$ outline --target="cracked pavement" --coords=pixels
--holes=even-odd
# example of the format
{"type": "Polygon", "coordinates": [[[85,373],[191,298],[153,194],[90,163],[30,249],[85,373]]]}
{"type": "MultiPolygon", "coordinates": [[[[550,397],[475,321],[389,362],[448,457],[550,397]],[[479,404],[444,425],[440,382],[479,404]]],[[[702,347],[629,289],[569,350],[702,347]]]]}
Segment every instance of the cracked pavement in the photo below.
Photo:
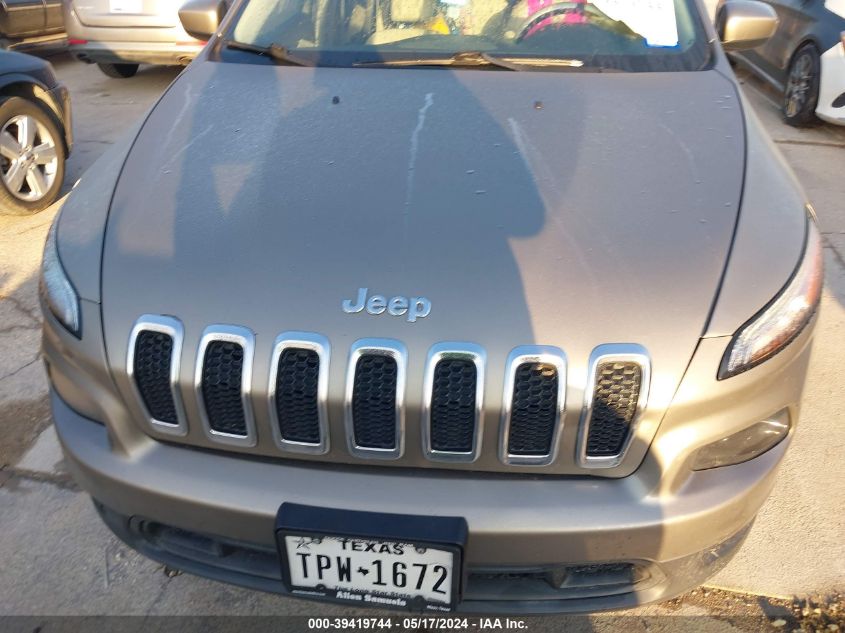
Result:
{"type": "MultiPolygon", "coordinates": [[[[75,486],[66,472],[46,400],[47,382],[39,357],[40,329],[36,274],[46,233],[59,205],[33,217],[0,217],[0,434],[0,615],[103,614],[353,615],[374,613],[308,603],[244,590],[188,575],[173,575],[120,543],[101,523],[86,495],[75,486]]],[[[789,613],[788,597],[831,594],[845,590],[845,475],[841,466],[845,457],[845,376],[840,368],[845,340],[845,151],[845,128],[823,126],[798,131],[781,123],[773,90],[743,73],[745,94],[804,185],[818,213],[826,247],[827,284],[803,406],[803,420],[772,495],[739,555],[705,588],[664,604],[637,609],[624,616],[626,630],[671,630],[671,619],[652,619],[656,616],[695,617],[697,631],[758,631],[763,621],[773,622],[789,613]]],[[[179,69],[147,68],[130,80],[107,79],[95,68],[60,57],[52,59],[62,80],[70,87],[74,104],[76,146],[67,168],[66,191],[103,150],[148,109],[179,69]]],[[[593,618],[585,630],[613,630],[620,622],[612,617],[593,618]]],[[[559,618],[536,620],[538,629],[560,630],[559,618]]]]}

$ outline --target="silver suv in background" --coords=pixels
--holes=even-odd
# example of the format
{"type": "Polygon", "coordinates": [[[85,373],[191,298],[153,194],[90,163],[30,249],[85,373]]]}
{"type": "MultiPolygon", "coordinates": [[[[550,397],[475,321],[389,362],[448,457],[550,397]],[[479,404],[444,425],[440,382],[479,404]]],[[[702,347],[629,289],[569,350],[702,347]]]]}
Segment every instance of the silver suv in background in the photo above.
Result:
{"type": "Polygon", "coordinates": [[[110,77],[123,78],[134,76],[140,63],[167,65],[183,65],[189,63],[203,47],[204,42],[191,37],[182,27],[178,17],[180,1],[162,0],[64,0],[65,20],[69,49],[76,58],[89,63],[96,63],[103,72],[110,77]]]}

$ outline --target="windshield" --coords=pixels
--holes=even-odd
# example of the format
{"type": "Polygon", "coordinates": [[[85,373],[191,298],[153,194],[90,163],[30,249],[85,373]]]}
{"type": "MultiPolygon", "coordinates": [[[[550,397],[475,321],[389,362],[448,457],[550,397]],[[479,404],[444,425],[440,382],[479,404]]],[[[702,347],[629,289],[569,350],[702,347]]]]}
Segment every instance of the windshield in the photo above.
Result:
{"type": "Polygon", "coordinates": [[[657,71],[699,70],[709,62],[709,46],[693,0],[601,0],[561,2],[547,0],[246,0],[240,7],[224,40],[233,46],[222,47],[221,59],[265,63],[292,62],[331,66],[381,65],[386,66],[483,66],[514,69],[657,71]],[[275,55],[261,55],[260,49],[272,47],[275,55]]]}

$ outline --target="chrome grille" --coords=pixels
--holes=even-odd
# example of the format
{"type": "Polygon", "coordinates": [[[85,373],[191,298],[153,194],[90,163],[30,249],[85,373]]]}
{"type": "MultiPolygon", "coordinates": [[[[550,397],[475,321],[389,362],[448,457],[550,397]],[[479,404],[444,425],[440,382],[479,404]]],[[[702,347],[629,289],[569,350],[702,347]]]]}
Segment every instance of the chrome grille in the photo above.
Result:
{"type": "Polygon", "coordinates": [[[174,318],[154,315],[144,315],[136,323],[130,336],[127,371],[140,406],[149,424],[158,431],[170,434],[185,435],[187,428],[178,385],[183,336],[182,324],[174,318]]]}
{"type": "Polygon", "coordinates": [[[477,345],[458,343],[441,343],[431,348],[426,365],[422,422],[424,452],[429,459],[441,461],[475,461],[480,450],[483,407],[485,352],[477,345]]]}
{"type": "MultiPolygon", "coordinates": [[[[567,359],[562,349],[543,346],[515,347],[506,362],[498,437],[491,438],[503,464],[515,466],[547,466],[555,463],[560,447],[566,407],[567,359]]],[[[419,423],[423,455],[430,461],[474,463],[481,454],[484,429],[486,352],[479,346],[466,343],[438,343],[430,349],[425,363],[419,423]]],[[[287,332],[278,336],[272,350],[262,426],[279,450],[323,455],[330,450],[328,394],[330,345],[327,339],[315,333],[287,332]]],[[[576,464],[585,468],[613,468],[623,461],[647,402],[650,379],[650,362],[646,351],[636,344],[599,345],[590,356],[585,398],[577,432],[576,464]]],[[[405,451],[405,389],[408,351],[397,340],[362,339],[353,344],[345,366],[344,421],[348,453],[364,459],[400,459],[405,451]]],[[[253,407],[254,334],[243,326],[211,325],[203,333],[195,357],[194,386],[200,422],[212,442],[252,447],[259,441],[253,407]]],[[[138,404],[152,431],[186,436],[189,424],[182,404],[179,367],[184,339],[181,323],[173,317],[143,315],[133,327],[128,347],[126,370],[138,404]]]]}
{"type": "Polygon", "coordinates": [[[547,465],[555,460],[565,406],[566,360],[562,351],[556,348],[526,346],[514,350],[508,359],[500,443],[500,457],[504,463],[540,465],[547,465]]]}
{"type": "Polygon", "coordinates": [[[198,365],[195,380],[200,410],[206,431],[212,440],[224,443],[251,446],[256,442],[250,401],[251,379],[254,339],[250,331],[241,327],[220,325],[207,328],[201,341],[198,357],[202,360],[198,365]]]}
{"type": "Polygon", "coordinates": [[[590,360],[590,375],[581,425],[579,459],[582,466],[594,468],[609,468],[618,465],[624,456],[634,432],[636,424],[647,400],[650,369],[649,359],[644,349],[637,345],[602,345],[595,349],[590,360]]]}
{"type": "Polygon", "coordinates": [[[329,343],[324,337],[313,333],[288,332],[279,336],[276,341],[273,354],[269,389],[270,399],[270,413],[274,436],[279,447],[287,451],[321,454],[329,449],[326,406],[328,383],[329,343]]]}
{"type": "Polygon", "coordinates": [[[399,342],[374,339],[366,339],[354,344],[350,358],[347,385],[347,432],[350,451],[354,454],[385,459],[396,459],[403,454],[404,427],[403,408],[405,365],[407,354],[399,342]]]}

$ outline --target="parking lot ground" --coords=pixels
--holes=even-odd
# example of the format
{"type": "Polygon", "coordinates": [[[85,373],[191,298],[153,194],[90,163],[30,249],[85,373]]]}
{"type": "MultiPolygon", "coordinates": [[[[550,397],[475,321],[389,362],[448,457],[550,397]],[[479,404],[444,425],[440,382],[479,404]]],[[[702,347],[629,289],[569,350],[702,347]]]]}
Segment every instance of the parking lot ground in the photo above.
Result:
{"type": "MultiPolygon", "coordinates": [[[[741,72],[747,98],[796,172],[817,210],[825,241],[827,283],[803,406],[803,420],[774,490],[739,555],[708,585],[668,603],[574,621],[557,618],[532,619],[530,630],[637,631],[699,630],[704,631],[815,630],[845,630],[843,596],[845,589],[845,477],[845,432],[845,373],[841,372],[845,333],[845,129],[823,126],[798,131],[781,123],[773,90],[741,72]]],[[[245,590],[188,575],[174,574],[119,543],[99,520],[87,496],[78,490],[65,471],[46,400],[46,379],[38,356],[40,320],[37,297],[37,271],[44,239],[60,203],[33,218],[0,218],[0,446],[0,615],[48,616],[53,615],[374,615],[341,607],[320,605],[245,590]]],[[[131,80],[108,79],[93,67],[54,57],[59,76],[72,89],[77,145],[68,165],[67,190],[93,161],[151,106],[179,69],[146,68],[131,80]]],[[[240,630],[242,624],[225,622],[217,630],[240,630]]],[[[23,620],[23,628],[36,620],[23,620]]]]}

